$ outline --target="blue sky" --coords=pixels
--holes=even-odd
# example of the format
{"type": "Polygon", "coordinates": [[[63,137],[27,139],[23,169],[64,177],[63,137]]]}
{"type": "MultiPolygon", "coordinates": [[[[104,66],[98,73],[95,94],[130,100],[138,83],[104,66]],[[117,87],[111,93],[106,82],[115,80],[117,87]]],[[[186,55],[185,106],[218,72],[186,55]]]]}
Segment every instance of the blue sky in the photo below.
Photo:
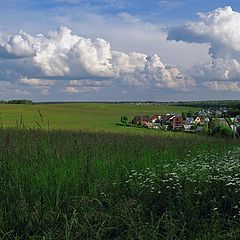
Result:
{"type": "Polygon", "coordinates": [[[178,23],[185,20],[195,20],[197,12],[205,12],[210,11],[219,7],[230,6],[236,11],[240,10],[239,1],[237,0],[232,0],[228,1],[224,0],[215,1],[207,0],[140,0],[137,1],[133,0],[124,0],[120,1],[114,0],[93,0],[89,1],[81,0],[26,0],[19,1],[15,0],[8,0],[1,3],[1,12],[5,12],[11,19],[13,17],[8,15],[8,11],[13,12],[15,11],[20,13],[22,10],[22,14],[31,16],[32,12],[44,12],[47,16],[50,12],[55,15],[67,12],[78,8],[81,11],[86,11],[106,16],[109,15],[115,15],[123,12],[138,16],[151,22],[155,22],[166,21],[170,23],[178,23]],[[58,10],[60,12],[53,12],[58,10]]]}
{"type": "Polygon", "coordinates": [[[158,101],[175,100],[230,99],[240,99],[240,66],[240,48],[239,43],[235,36],[240,36],[240,31],[237,27],[239,19],[240,6],[237,0],[228,1],[222,0],[217,1],[203,0],[140,0],[136,1],[98,0],[87,1],[83,0],[9,0],[1,3],[0,16],[0,99],[25,98],[30,98],[37,101],[92,101],[152,100],[158,101]],[[204,17],[199,17],[198,12],[205,13],[204,17]],[[204,26],[203,32],[199,31],[199,26],[204,26]],[[231,10],[225,7],[230,6],[231,10]]]}

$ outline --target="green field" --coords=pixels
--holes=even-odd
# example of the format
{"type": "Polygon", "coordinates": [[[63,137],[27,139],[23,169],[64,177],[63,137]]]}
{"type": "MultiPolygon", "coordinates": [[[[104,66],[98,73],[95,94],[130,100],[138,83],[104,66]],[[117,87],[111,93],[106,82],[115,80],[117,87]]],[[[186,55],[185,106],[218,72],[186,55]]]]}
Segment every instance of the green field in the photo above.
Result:
{"type": "Polygon", "coordinates": [[[50,240],[63,239],[67,240],[90,239],[123,239],[156,240],[160,239],[173,240],[240,240],[240,145],[236,141],[191,134],[115,126],[122,114],[128,116],[166,112],[180,112],[188,110],[188,108],[165,106],[145,106],[102,104],[61,104],[59,105],[1,105],[2,125],[0,129],[0,239],[18,240],[33,239],[50,240]],[[45,126],[48,118],[50,123],[50,129],[45,126]],[[43,116],[44,122],[38,112],[38,107],[43,116]],[[16,126],[16,118],[18,123],[18,128],[7,128],[16,126]]]}
{"type": "Polygon", "coordinates": [[[21,115],[26,128],[27,127],[36,128],[38,127],[36,120],[42,125],[38,110],[39,109],[45,120],[45,128],[49,122],[50,128],[55,129],[70,129],[79,130],[102,131],[138,131],[138,129],[130,128],[132,129],[126,129],[115,124],[120,121],[121,116],[126,115],[131,120],[134,115],[164,113],[179,113],[190,110],[198,110],[196,108],[173,106],[142,105],[118,104],[83,103],[70,104],[56,104],[26,105],[22,105],[0,104],[0,109],[1,119],[4,127],[16,127],[16,121],[20,121],[21,115]]]}

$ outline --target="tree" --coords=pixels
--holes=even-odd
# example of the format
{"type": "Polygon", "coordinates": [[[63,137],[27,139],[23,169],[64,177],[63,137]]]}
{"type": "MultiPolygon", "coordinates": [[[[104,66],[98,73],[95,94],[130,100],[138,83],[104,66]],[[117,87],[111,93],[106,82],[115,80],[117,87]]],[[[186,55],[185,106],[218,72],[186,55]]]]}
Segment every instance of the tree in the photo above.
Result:
{"type": "Polygon", "coordinates": [[[187,112],[182,112],[181,114],[183,119],[186,120],[187,116],[187,112]]]}
{"type": "Polygon", "coordinates": [[[32,100],[22,99],[19,99],[15,100],[10,100],[5,103],[12,104],[33,104],[32,100]]]}
{"type": "Polygon", "coordinates": [[[194,112],[192,111],[188,111],[187,116],[188,117],[193,117],[194,116],[194,112]]]}

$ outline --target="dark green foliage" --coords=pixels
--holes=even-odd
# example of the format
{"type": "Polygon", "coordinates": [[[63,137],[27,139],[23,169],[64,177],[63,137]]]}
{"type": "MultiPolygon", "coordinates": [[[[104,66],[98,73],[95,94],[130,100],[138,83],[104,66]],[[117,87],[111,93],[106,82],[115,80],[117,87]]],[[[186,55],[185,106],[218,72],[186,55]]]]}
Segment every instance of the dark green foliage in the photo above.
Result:
{"type": "Polygon", "coordinates": [[[233,123],[230,117],[226,117],[225,119],[229,125],[232,125],[233,123]]]}
{"type": "Polygon", "coordinates": [[[219,126],[220,128],[220,121],[217,117],[216,119],[212,119],[210,126],[212,130],[217,129],[219,126]]]}
{"type": "Polygon", "coordinates": [[[230,126],[225,126],[220,124],[220,120],[218,119],[213,119],[211,122],[210,127],[211,131],[211,135],[217,136],[225,138],[232,138],[233,136],[233,131],[230,126]]]}
{"type": "MultiPolygon", "coordinates": [[[[196,107],[207,109],[205,108],[212,108],[217,109],[221,107],[227,108],[231,108],[236,110],[236,109],[240,110],[240,100],[214,100],[212,101],[196,101],[180,102],[176,102],[175,105],[181,106],[185,106],[196,107]]],[[[172,104],[174,104],[173,102],[172,104]]]]}
{"type": "Polygon", "coordinates": [[[187,117],[194,117],[195,113],[192,111],[188,111],[187,113],[187,117]]]}
{"type": "Polygon", "coordinates": [[[198,126],[198,124],[192,124],[191,128],[192,130],[196,130],[198,126]]]}
{"type": "Polygon", "coordinates": [[[11,100],[7,101],[1,100],[0,103],[3,104],[33,104],[32,100],[23,99],[19,99],[17,100],[11,100]]]}
{"type": "Polygon", "coordinates": [[[233,137],[233,129],[232,131],[231,127],[227,126],[221,126],[219,130],[219,133],[222,137],[231,138],[233,137]]]}
{"type": "Polygon", "coordinates": [[[0,239],[123,239],[212,239],[239,239],[240,235],[239,229],[240,225],[237,206],[240,196],[239,186],[226,185],[225,175],[235,176],[231,183],[235,184],[239,170],[239,163],[233,164],[238,158],[234,155],[220,161],[225,152],[238,146],[235,142],[201,136],[178,133],[171,135],[159,135],[153,136],[141,134],[137,135],[114,133],[93,133],[85,132],[0,129],[0,239]],[[229,165],[224,165],[230,158],[229,165]],[[222,174],[225,168],[226,174],[222,174]],[[218,155],[216,159],[212,157],[218,155]]]}
{"type": "Polygon", "coordinates": [[[122,116],[121,119],[121,123],[126,124],[128,124],[128,117],[126,116],[122,116]]]}
{"type": "Polygon", "coordinates": [[[187,116],[187,112],[182,112],[181,114],[183,119],[186,120],[187,116]]]}
{"type": "Polygon", "coordinates": [[[203,125],[203,129],[202,133],[206,135],[210,132],[209,131],[208,123],[206,123],[203,125]]]}

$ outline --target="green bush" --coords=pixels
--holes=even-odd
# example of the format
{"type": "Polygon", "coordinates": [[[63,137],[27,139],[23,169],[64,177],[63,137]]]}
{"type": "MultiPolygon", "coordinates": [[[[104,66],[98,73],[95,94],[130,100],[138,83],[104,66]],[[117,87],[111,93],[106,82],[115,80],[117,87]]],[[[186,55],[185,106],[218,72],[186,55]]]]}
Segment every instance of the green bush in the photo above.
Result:
{"type": "Polygon", "coordinates": [[[128,117],[126,116],[122,116],[121,118],[121,122],[125,124],[128,124],[128,117]]]}
{"type": "Polygon", "coordinates": [[[193,124],[191,127],[192,130],[196,130],[198,126],[197,124],[193,124]]]}
{"type": "Polygon", "coordinates": [[[121,122],[122,123],[116,123],[116,125],[121,126],[125,126],[125,124],[121,122]]]}
{"type": "Polygon", "coordinates": [[[227,117],[226,120],[229,125],[232,125],[233,123],[230,117],[227,117]]]}
{"type": "Polygon", "coordinates": [[[232,131],[231,127],[225,126],[221,126],[219,130],[219,132],[222,137],[226,137],[231,138],[233,135],[233,129],[232,131]]]}
{"type": "Polygon", "coordinates": [[[203,134],[206,134],[207,135],[209,131],[208,124],[204,124],[203,129],[203,134]]]}

